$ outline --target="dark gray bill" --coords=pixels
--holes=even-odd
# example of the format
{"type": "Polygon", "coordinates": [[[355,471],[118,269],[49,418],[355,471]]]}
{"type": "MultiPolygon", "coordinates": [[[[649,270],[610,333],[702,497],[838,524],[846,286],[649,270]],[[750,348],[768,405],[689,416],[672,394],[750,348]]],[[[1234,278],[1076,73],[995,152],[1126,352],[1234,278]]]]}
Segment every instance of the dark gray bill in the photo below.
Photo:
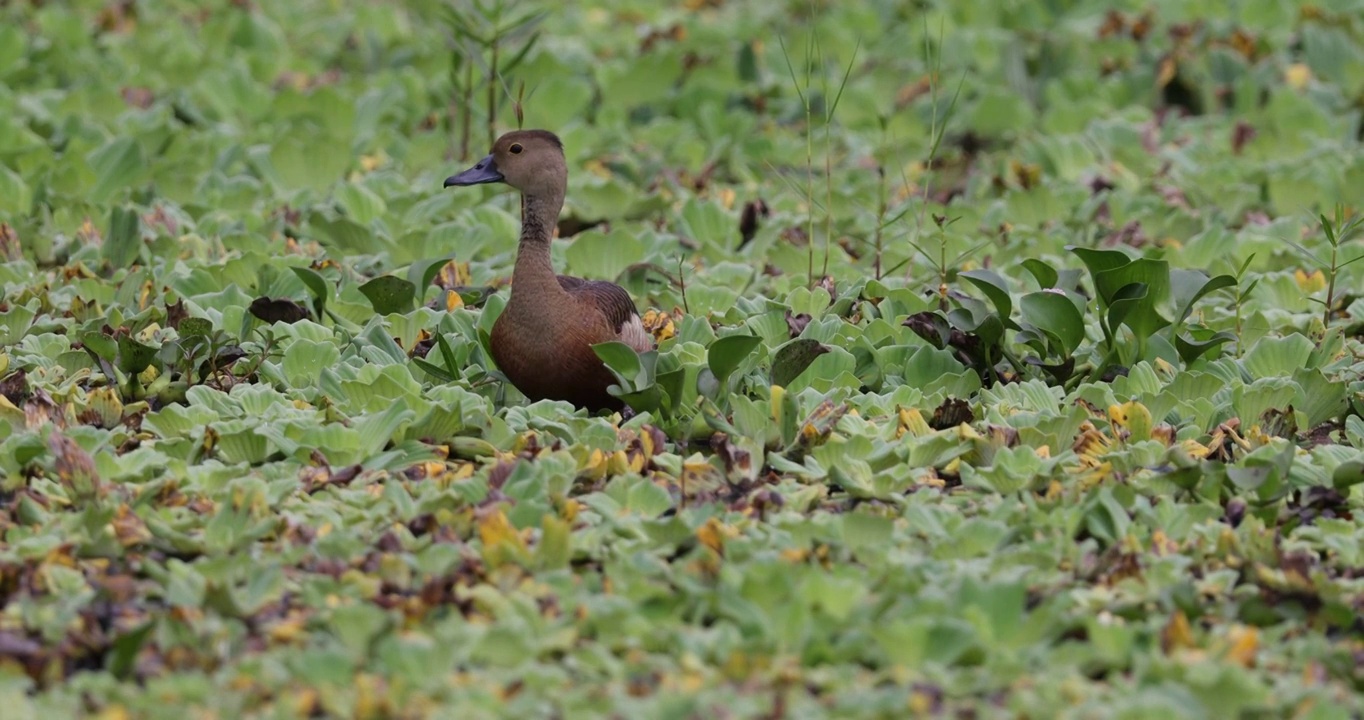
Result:
{"type": "Polygon", "coordinates": [[[481,160],[472,167],[456,175],[447,178],[444,182],[444,187],[463,186],[499,182],[504,181],[504,177],[498,170],[491,154],[481,160]]]}

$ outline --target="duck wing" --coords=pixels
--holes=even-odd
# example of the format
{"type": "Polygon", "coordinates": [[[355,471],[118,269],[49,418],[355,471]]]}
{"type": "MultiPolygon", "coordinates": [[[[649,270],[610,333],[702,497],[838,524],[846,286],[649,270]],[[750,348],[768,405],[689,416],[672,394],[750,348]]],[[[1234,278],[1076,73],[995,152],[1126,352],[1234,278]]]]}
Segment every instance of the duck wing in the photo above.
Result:
{"type": "Polygon", "coordinates": [[[643,326],[635,304],[628,292],[618,285],[607,281],[596,281],[561,275],[556,277],[561,287],[570,294],[589,301],[602,313],[620,340],[640,353],[654,348],[653,338],[643,326]]]}

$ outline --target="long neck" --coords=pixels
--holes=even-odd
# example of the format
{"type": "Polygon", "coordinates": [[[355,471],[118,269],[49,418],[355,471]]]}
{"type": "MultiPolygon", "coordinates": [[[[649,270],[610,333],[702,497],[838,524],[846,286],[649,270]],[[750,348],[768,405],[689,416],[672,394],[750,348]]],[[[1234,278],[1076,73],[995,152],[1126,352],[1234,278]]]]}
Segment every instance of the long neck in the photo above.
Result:
{"type": "Polygon", "coordinates": [[[522,195],[522,226],[518,252],[513,272],[511,301],[512,305],[520,305],[516,300],[521,299],[543,302],[565,292],[558,283],[552,266],[550,248],[553,232],[564,201],[563,192],[549,195],[522,195]]]}

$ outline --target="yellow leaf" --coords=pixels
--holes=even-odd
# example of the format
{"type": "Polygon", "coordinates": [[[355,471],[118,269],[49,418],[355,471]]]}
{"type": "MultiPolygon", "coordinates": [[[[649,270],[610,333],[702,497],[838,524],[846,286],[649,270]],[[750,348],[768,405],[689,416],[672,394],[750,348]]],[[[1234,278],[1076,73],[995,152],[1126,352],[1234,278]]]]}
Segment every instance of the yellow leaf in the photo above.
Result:
{"type": "Polygon", "coordinates": [[[524,542],[519,532],[512,526],[504,513],[500,510],[481,517],[478,524],[478,530],[481,541],[486,548],[505,546],[521,550],[525,549],[524,542]]]}
{"type": "MultiPolygon", "coordinates": [[[[613,475],[623,474],[627,472],[631,469],[631,463],[625,451],[617,449],[609,457],[606,466],[608,474],[613,475]]],[[[640,464],[642,470],[642,461],[640,464]]]]}
{"type": "Polygon", "coordinates": [[[292,612],[282,620],[272,625],[267,629],[267,633],[271,640],[278,643],[291,643],[303,637],[307,627],[307,616],[300,612],[292,612]]]}
{"type": "Polygon", "coordinates": [[[579,474],[584,477],[590,480],[598,480],[604,478],[608,471],[608,459],[605,453],[599,448],[593,448],[579,469],[579,474]]]}
{"type": "Polygon", "coordinates": [[[382,151],[372,154],[362,155],[360,159],[360,164],[363,171],[367,173],[372,172],[385,164],[387,159],[384,153],[382,151]]]}
{"type": "Polygon", "coordinates": [[[572,549],[571,527],[568,521],[547,513],[542,517],[542,532],[536,550],[536,556],[539,567],[552,569],[566,567],[571,559],[572,549]]]}
{"type": "Polygon", "coordinates": [[[1087,461],[1091,464],[1097,464],[1097,458],[1108,453],[1112,442],[1092,425],[1086,421],[1082,426],[1082,431],[1076,439],[1072,449],[1079,455],[1082,461],[1087,461]]]}
{"type": "Polygon", "coordinates": [[[1174,79],[1177,74],[1178,68],[1177,63],[1172,55],[1166,55],[1160,62],[1157,79],[1157,87],[1164,88],[1174,79]]]}
{"type": "Polygon", "coordinates": [[[1255,627],[1237,624],[1231,628],[1228,635],[1231,641],[1231,645],[1227,655],[1234,662],[1244,667],[1253,666],[1258,648],[1259,634],[1255,627]]]}
{"type": "Polygon", "coordinates": [[[292,698],[291,705],[297,717],[308,717],[314,715],[318,708],[319,698],[318,692],[312,688],[302,688],[295,691],[292,698]]]}
{"type": "Polygon", "coordinates": [[[115,705],[104,708],[96,717],[100,720],[130,720],[131,717],[127,709],[120,705],[115,705]]]}
{"type": "Polygon", "coordinates": [[[1130,401],[1121,405],[1113,405],[1109,407],[1109,418],[1115,429],[1126,430],[1130,440],[1134,442],[1150,440],[1152,431],[1153,419],[1149,410],[1142,404],[1136,401],[1130,401]]]}
{"type": "Polygon", "coordinates": [[[920,437],[930,434],[932,431],[918,408],[898,408],[896,438],[899,438],[908,433],[915,437],[920,437]]]}
{"type": "Polygon", "coordinates": [[[1323,271],[1318,269],[1309,274],[1300,269],[1294,270],[1294,280],[1301,290],[1305,293],[1313,293],[1327,288],[1327,281],[1323,271]]]}
{"type": "Polygon", "coordinates": [[[1158,529],[1153,532],[1151,539],[1151,544],[1153,552],[1158,555],[1172,555],[1178,552],[1180,545],[1171,539],[1161,530],[1158,529]]]}
{"type": "Polygon", "coordinates": [[[653,335],[656,341],[660,343],[675,336],[675,327],[671,315],[666,312],[661,312],[655,309],[649,309],[640,320],[646,331],[653,335]]]}
{"type": "Polygon", "coordinates": [[[1186,616],[1181,610],[1176,610],[1170,617],[1161,633],[1161,646],[1164,653],[1168,655],[1179,649],[1193,648],[1195,644],[1190,625],[1186,616]]]}
{"type": "Polygon", "coordinates": [[[733,208],[736,197],[735,191],[732,188],[726,187],[721,189],[719,193],[720,197],[720,201],[725,210],[730,210],[733,208]]]}
{"type": "Polygon", "coordinates": [[[785,388],[777,385],[772,385],[770,389],[770,411],[772,420],[779,423],[781,418],[781,405],[786,393],[785,388]]]}
{"type": "Polygon", "coordinates": [[[584,169],[590,173],[604,179],[608,179],[613,176],[610,170],[600,159],[590,159],[584,165],[584,169]]]}
{"type": "Polygon", "coordinates": [[[1310,69],[1305,63],[1295,63],[1288,66],[1285,70],[1285,82],[1292,88],[1296,90],[1303,90],[1313,77],[1310,69]]]}
{"type": "Polygon", "coordinates": [[[715,517],[710,517],[703,526],[697,529],[696,534],[701,543],[718,553],[723,553],[726,536],[732,534],[732,530],[728,528],[715,517]]]}

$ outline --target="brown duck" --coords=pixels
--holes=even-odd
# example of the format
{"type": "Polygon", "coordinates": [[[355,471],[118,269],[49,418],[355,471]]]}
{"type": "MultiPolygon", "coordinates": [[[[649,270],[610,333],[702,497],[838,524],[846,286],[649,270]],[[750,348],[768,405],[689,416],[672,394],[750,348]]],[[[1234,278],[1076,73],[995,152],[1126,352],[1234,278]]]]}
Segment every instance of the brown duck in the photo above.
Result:
{"type": "Polygon", "coordinates": [[[614,283],[556,275],[551,264],[550,244],[566,194],[567,166],[561,142],[555,134],[542,130],[524,130],[506,133],[495,142],[491,153],[467,170],[444,180],[444,187],[503,182],[522,193],[522,225],[509,302],[493,326],[490,343],[494,360],[513,385],[532,401],[542,399],[564,400],[590,410],[622,408],[622,403],[606,391],[616,379],[594,353],[592,345],[617,339],[641,352],[653,348],[653,338],[644,328],[629,292],[614,283]]]}

